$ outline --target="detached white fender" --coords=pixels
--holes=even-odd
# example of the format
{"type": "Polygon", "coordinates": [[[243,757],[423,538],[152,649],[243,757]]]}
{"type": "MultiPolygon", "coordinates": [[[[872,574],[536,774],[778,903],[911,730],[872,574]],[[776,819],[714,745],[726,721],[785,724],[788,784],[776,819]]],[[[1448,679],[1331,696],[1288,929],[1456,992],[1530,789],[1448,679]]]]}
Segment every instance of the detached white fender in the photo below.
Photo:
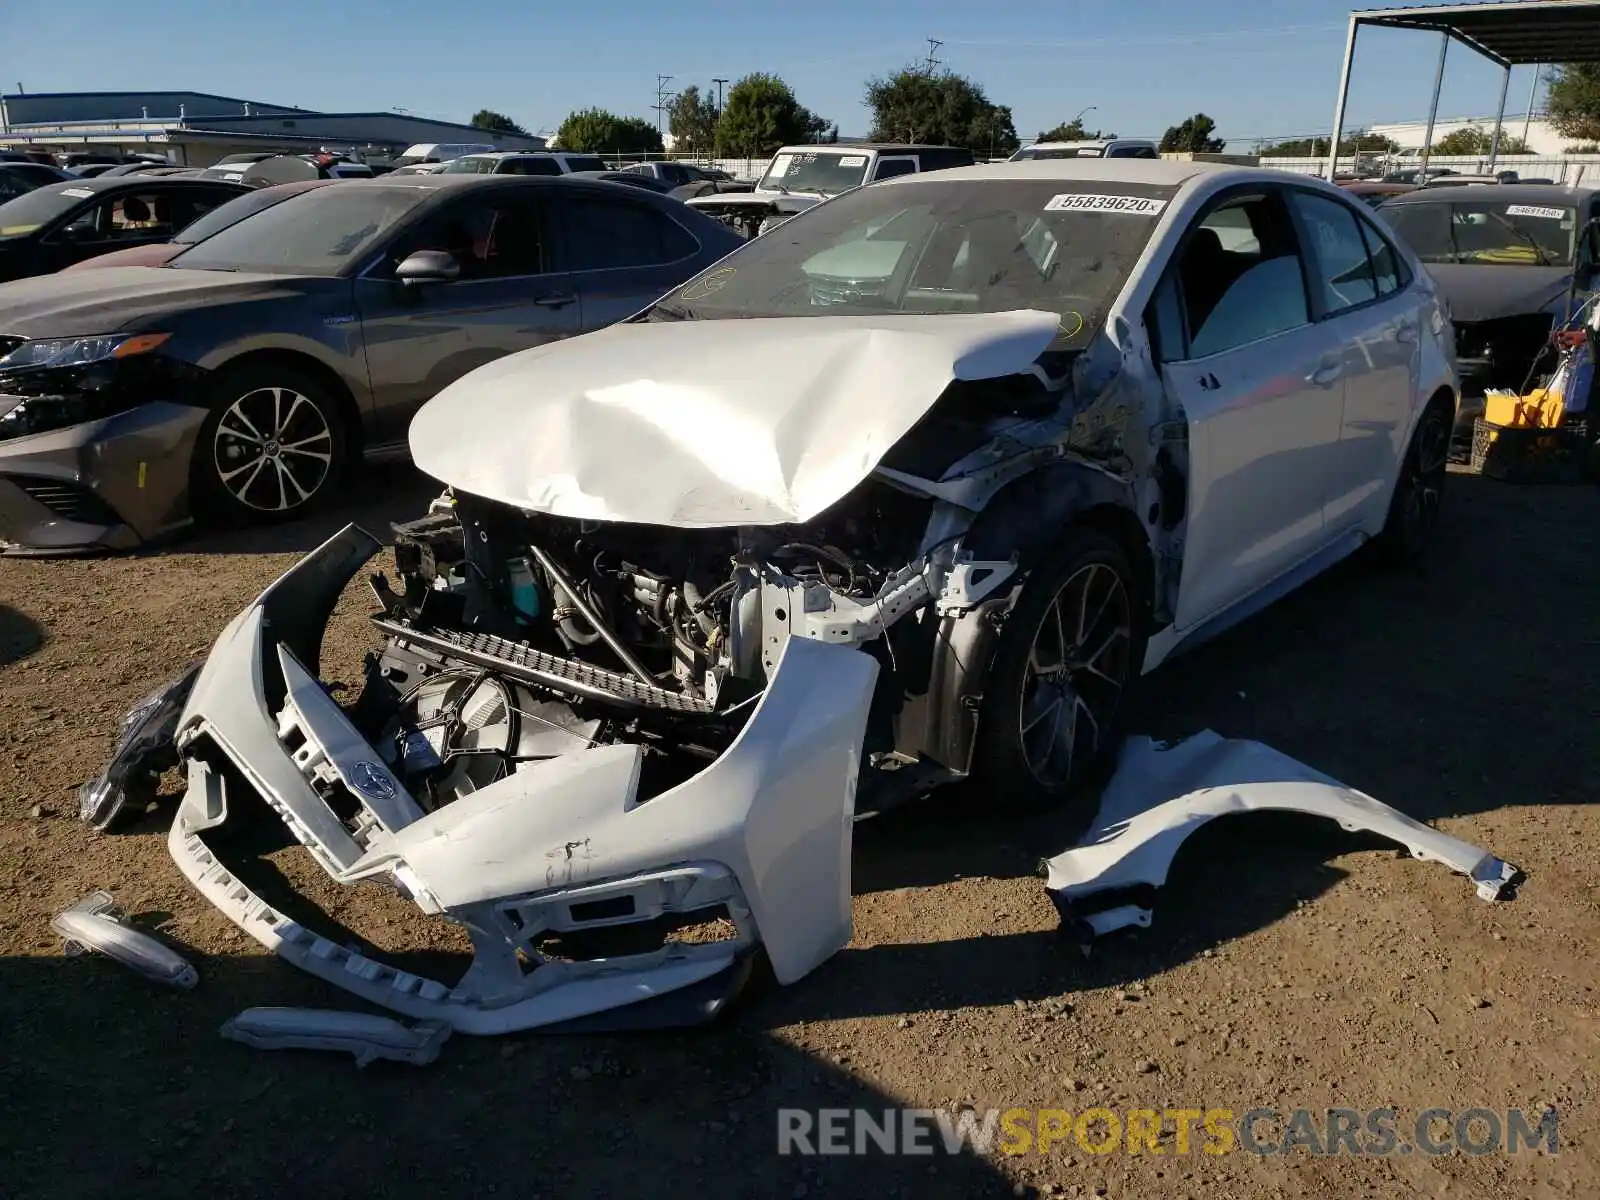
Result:
{"type": "Polygon", "coordinates": [[[1229,739],[1208,730],[1176,744],[1164,745],[1146,737],[1131,738],[1123,745],[1115,775],[1105,791],[1095,826],[1080,845],[1048,860],[1047,888],[1064,918],[1081,922],[1094,936],[1132,925],[1149,925],[1152,913],[1140,903],[1126,903],[1130,890],[1161,887],[1182,844],[1194,831],[1216,817],[1254,811],[1295,811],[1336,821],[1346,830],[1370,832],[1402,844],[1418,860],[1439,862],[1472,880],[1482,900],[1510,899],[1523,873],[1486,851],[1438,831],[1259,742],[1229,739]],[[1095,904],[1096,898],[1116,896],[1109,906],[1095,904]]]}

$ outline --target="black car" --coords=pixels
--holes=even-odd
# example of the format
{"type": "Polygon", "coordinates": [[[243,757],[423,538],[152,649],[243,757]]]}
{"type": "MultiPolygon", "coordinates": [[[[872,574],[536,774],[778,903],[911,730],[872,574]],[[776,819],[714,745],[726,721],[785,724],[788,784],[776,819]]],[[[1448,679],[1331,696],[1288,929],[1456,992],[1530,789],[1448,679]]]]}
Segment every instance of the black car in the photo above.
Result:
{"type": "Polygon", "coordinates": [[[654,177],[622,171],[579,171],[569,173],[568,178],[588,179],[612,182],[661,194],[670,194],[675,186],[654,177]]]}
{"type": "Polygon", "coordinates": [[[240,184],[181,178],[123,177],[83,179],[43,186],[0,205],[0,283],[50,273],[81,260],[118,249],[168,241],[196,218],[250,189],[240,184]]]}
{"type": "Polygon", "coordinates": [[[160,266],[70,271],[0,286],[0,549],[11,553],[126,548],[182,527],[197,513],[239,521],[297,515],[334,491],[345,467],[360,456],[406,455],[410,416],[446,384],[503,355],[606,326],[636,313],[738,247],[741,239],[714,220],[648,191],[563,177],[435,174],[312,188],[216,232],[160,266]]]}
{"type": "Polygon", "coordinates": [[[1600,248],[1600,190],[1524,183],[1457,187],[1430,186],[1384,200],[1378,209],[1400,239],[1424,262],[1448,303],[1455,328],[1463,396],[1457,431],[1468,434],[1488,388],[1523,390],[1557,323],[1565,324],[1595,280],[1596,251],[1600,248]]]}
{"type": "Polygon", "coordinates": [[[41,187],[54,183],[71,182],[74,177],[56,167],[30,162],[0,160],[0,204],[41,187]]]}

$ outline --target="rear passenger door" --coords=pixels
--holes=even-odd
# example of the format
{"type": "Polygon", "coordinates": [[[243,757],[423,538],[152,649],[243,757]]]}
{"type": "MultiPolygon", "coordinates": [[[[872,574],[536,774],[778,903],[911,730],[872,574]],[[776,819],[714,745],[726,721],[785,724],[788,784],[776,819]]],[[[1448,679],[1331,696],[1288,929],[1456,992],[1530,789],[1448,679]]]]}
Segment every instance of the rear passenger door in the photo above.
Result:
{"type": "Polygon", "coordinates": [[[557,223],[556,263],[570,274],[580,298],[580,325],[583,332],[599,329],[635,314],[692,276],[698,263],[699,242],[658,206],[581,187],[563,187],[555,208],[557,223]]]}
{"type": "Polygon", "coordinates": [[[1301,227],[1312,282],[1311,299],[1314,316],[1340,342],[1343,371],[1344,409],[1337,477],[1324,510],[1330,539],[1355,528],[1376,528],[1386,515],[1394,469],[1403,451],[1420,373],[1419,317],[1405,290],[1404,265],[1384,235],[1353,206],[1335,198],[1296,188],[1290,200],[1301,227]]]}
{"type": "Polygon", "coordinates": [[[1342,424],[1341,364],[1328,329],[1312,322],[1298,235],[1280,188],[1258,186],[1213,200],[1185,231],[1147,314],[1167,391],[1186,413],[1189,431],[1189,482],[1186,538],[1175,626],[1190,631],[1265,587],[1319,550],[1324,543],[1323,508],[1333,480],[1342,424]]]}

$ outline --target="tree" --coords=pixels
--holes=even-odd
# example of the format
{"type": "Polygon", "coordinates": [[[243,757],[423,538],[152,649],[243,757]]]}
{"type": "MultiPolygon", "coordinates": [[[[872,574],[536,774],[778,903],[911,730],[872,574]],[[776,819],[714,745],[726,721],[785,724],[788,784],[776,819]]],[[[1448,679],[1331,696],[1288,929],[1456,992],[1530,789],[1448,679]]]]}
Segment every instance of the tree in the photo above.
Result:
{"type": "Polygon", "coordinates": [[[657,127],[638,117],[623,117],[602,109],[592,108],[570,113],[557,130],[556,143],[564,150],[593,153],[613,152],[626,156],[639,156],[664,153],[663,141],[657,127]]]}
{"type": "Polygon", "coordinates": [[[779,76],[753,72],[737,81],[728,92],[715,129],[715,145],[719,156],[749,158],[767,157],[783,145],[837,139],[837,127],[799,104],[789,86],[779,76]]]}
{"type": "Polygon", "coordinates": [[[1118,135],[1113,132],[1086,130],[1081,119],[1076,117],[1072,122],[1059,124],[1051,129],[1038,134],[1036,140],[1043,142],[1077,141],[1090,140],[1114,140],[1118,135]]]}
{"type": "MultiPolygon", "coordinates": [[[[1490,152],[1493,141],[1492,131],[1476,125],[1468,125],[1453,131],[1438,140],[1432,148],[1432,153],[1441,156],[1464,156],[1485,155],[1490,152]]],[[[1509,134],[1502,130],[1498,150],[1499,154],[1529,154],[1528,144],[1520,138],[1509,134]]]]}
{"type": "Polygon", "coordinates": [[[493,132],[529,136],[528,131],[504,114],[494,110],[484,109],[475,113],[469,122],[472,127],[493,132]]]}
{"type": "Polygon", "coordinates": [[[667,110],[669,130],[675,141],[675,149],[697,153],[708,153],[713,147],[718,114],[712,99],[702,98],[698,85],[689,85],[677,96],[667,110]]]}
{"type": "Polygon", "coordinates": [[[991,103],[980,85],[953,72],[931,73],[921,66],[911,65],[891,76],[867,81],[865,101],[874,113],[872,140],[953,145],[987,153],[1011,153],[1019,144],[1010,108],[991,103]]]}
{"type": "Polygon", "coordinates": [[[1176,126],[1169,127],[1160,141],[1159,148],[1161,152],[1221,152],[1226,144],[1226,139],[1214,136],[1215,121],[1204,113],[1197,113],[1176,126]]]}
{"type": "MultiPolygon", "coordinates": [[[[1329,152],[1330,140],[1327,136],[1315,136],[1310,138],[1293,139],[1262,145],[1257,152],[1262,156],[1277,157],[1313,157],[1324,156],[1329,152]]],[[[1342,135],[1340,143],[1341,154],[1362,151],[1366,152],[1397,153],[1401,148],[1397,142],[1383,135],[1360,131],[1342,135]]]]}
{"type": "Polygon", "coordinates": [[[1551,125],[1562,135],[1586,142],[1600,141],[1600,64],[1572,64],[1552,67],[1545,77],[1548,86],[1547,109],[1551,125]]]}

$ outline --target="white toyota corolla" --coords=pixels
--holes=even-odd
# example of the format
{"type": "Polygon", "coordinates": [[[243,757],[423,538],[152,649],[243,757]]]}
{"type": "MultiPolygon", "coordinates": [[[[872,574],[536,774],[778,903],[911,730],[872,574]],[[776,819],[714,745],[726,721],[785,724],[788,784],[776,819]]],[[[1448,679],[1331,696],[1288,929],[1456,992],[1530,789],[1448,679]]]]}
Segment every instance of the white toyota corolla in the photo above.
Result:
{"type": "Polygon", "coordinates": [[[784,983],[803,976],[847,941],[852,820],[951,780],[1083,809],[1085,773],[1114,750],[1125,694],[1141,674],[1374,540],[1400,559],[1421,553],[1437,514],[1458,393],[1449,323],[1428,276],[1368,208],[1321,182],[1271,171],[1126,159],[1019,162],[904,177],[839,195],[758,238],[628,322],[511,356],[461,378],[422,409],[410,430],[415,462],[450,488],[425,518],[397,528],[396,577],[376,583],[375,652],[359,704],[339,706],[316,678],[321,631],[340,590],[380,544],[351,526],[288,573],[225,629],[203,668],[132,713],[112,768],[84,793],[85,817],[104,826],[121,807],[125,784],[175,745],[191,780],[169,840],[180,867],[232,920],[297,965],[389,1008],[482,1034],[600,1014],[666,1021],[714,1011],[760,950],[784,983]],[[380,879],[470,929],[477,956],[460,981],[423,980],[295,923],[241,881],[215,835],[248,820],[280,820],[338,882],[380,879]]]}

